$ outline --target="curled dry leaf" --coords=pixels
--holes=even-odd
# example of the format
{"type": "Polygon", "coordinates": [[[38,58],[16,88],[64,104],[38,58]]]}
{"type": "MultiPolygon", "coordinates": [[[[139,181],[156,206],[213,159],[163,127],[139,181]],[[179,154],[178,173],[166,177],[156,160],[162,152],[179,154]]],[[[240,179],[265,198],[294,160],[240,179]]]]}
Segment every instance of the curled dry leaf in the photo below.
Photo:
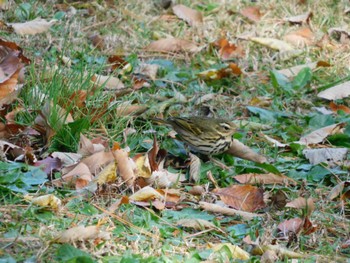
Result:
{"type": "Polygon", "coordinates": [[[343,130],[346,124],[344,123],[340,123],[336,124],[330,125],[314,131],[306,135],[301,137],[299,141],[295,142],[297,143],[307,145],[311,144],[315,144],[323,142],[328,136],[340,133],[343,133],[343,130]]]}
{"type": "Polygon", "coordinates": [[[285,21],[287,21],[291,23],[292,24],[301,24],[306,23],[308,24],[313,15],[314,14],[310,11],[307,11],[309,12],[303,14],[286,18],[285,21]]]}
{"type": "Polygon", "coordinates": [[[225,38],[221,38],[214,43],[214,47],[215,46],[219,48],[219,54],[221,59],[224,60],[229,60],[235,58],[240,58],[244,57],[245,53],[242,47],[240,46],[236,46],[235,44],[231,43],[226,39],[225,38]]]}
{"type": "Polygon", "coordinates": [[[61,243],[72,243],[78,241],[85,241],[89,240],[98,239],[109,240],[110,238],[110,234],[109,232],[101,231],[100,227],[98,226],[78,226],[71,228],[61,233],[55,240],[56,242],[61,243]]]}
{"type": "Polygon", "coordinates": [[[215,189],[213,191],[214,193],[220,196],[221,200],[226,204],[236,209],[251,212],[255,211],[262,208],[266,206],[263,199],[263,190],[257,187],[249,185],[234,185],[225,188],[215,189]]]}
{"type": "Polygon", "coordinates": [[[132,159],[128,157],[128,152],[122,149],[114,151],[114,156],[117,163],[118,173],[122,178],[125,183],[129,186],[133,186],[136,177],[134,172],[135,164],[132,159]]]}
{"type": "MultiPolygon", "coordinates": [[[[338,197],[339,196],[341,196],[342,201],[346,195],[341,195],[344,189],[345,188],[350,186],[350,181],[346,181],[338,184],[334,187],[333,187],[328,196],[328,199],[332,200],[338,197]]],[[[348,191],[349,193],[349,190],[348,191]]]]}
{"type": "Polygon", "coordinates": [[[350,96],[350,81],[348,81],[325,90],[321,92],[317,95],[318,97],[323,98],[329,100],[336,100],[348,97],[350,96]]]}
{"type": "Polygon", "coordinates": [[[261,18],[262,15],[259,8],[256,6],[253,6],[245,8],[244,9],[240,11],[240,14],[245,17],[249,19],[250,21],[255,22],[259,22],[261,18]]]}
{"type": "Polygon", "coordinates": [[[332,100],[329,105],[330,109],[334,112],[343,111],[345,113],[350,114],[350,108],[344,105],[341,105],[335,104],[332,100]]]}
{"type": "Polygon", "coordinates": [[[306,210],[306,214],[309,215],[315,210],[315,206],[314,202],[312,198],[309,198],[299,197],[290,202],[286,204],[286,207],[294,208],[299,209],[306,210]]]}
{"type": "Polygon", "coordinates": [[[107,76],[95,74],[91,77],[91,80],[95,86],[95,87],[99,88],[102,87],[106,90],[117,90],[124,89],[125,87],[121,80],[115,77],[111,76],[107,76]]]}
{"type": "Polygon", "coordinates": [[[144,155],[137,155],[133,158],[135,162],[137,169],[137,175],[138,177],[147,178],[151,177],[152,172],[151,170],[148,154],[144,155]]]}
{"type": "Polygon", "coordinates": [[[311,164],[316,165],[320,163],[326,163],[330,165],[335,165],[337,161],[338,162],[345,160],[346,157],[348,153],[348,148],[321,148],[317,149],[304,149],[303,152],[304,156],[308,159],[311,164]]]}
{"type": "Polygon", "coordinates": [[[189,177],[190,175],[190,180],[195,181],[193,182],[198,182],[200,178],[200,174],[201,162],[199,158],[195,155],[191,153],[189,153],[190,159],[190,172],[189,177]]]}
{"type": "Polygon", "coordinates": [[[232,259],[243,260],[249,260],[250,258],[250,254],[236,245],[229,243],[221,243],[217,244],[211,244],[212,249],[216,252],[217,251],[221,250],[223,247],[227,247],[230,250],[232,259]]]}
{"type": "Polygon", "coordinates": [[[61,161],[63,167],[66,166],[68,166],[76,164],[82,157],[81,155],[76,153],[60,152],[53,152],[51,155],[52,157],[57,158],[61,161]]]}
{"type": "Polygon", "coordinates": [[[84,181],[87,186],[88,182],[92,181],[93,177],[92,173],[90,172],[89,168],[86,164],[81,162],[73,169],[67,173],[63,174],[61,178],[52,181],[52,182],[55,186],[59,186],[64,182],[68,183],[69,184],[75,184],[77,179],[79,179],[80,180],[79,185],[85,185],[81,182],[84,181]]]}
{"type": "Polygon", "coordinates": [[[169,187],[174,184],[178,182],[181,182],[185,180],[185,176],[177,173],[172,173],[166,170],[163,169],[158,171],[153,171],[150,178],[147,178],[146,182],[151,185],[155,185],[160,188],[164,188],[169,187]]]}
{"type": "Polygon", "coordinates": [[[238,215],[242,217],[243,219],[247,220],[251,220],[256,217],[260,217],[263,216],[258,214],[242,211],[231,208],[225,207],[215,204],[204,202],[202,201],[198,203],[202,209],[206,211],[220,214],[232,216],[236,216],[238,215]]]}
{"type": "Polygon", "coordinates": [[[217,229],[217,227],[212,223],[206,220],[200,219],[191,218],[187,218],[185,219],[181,219],[177,221],[176,225],[179,226],[185,227],[192,228],[196,230],[211,229],[217,229]]]}
{"type": "Polygon", "coordinates": [[[274,251],[278,254],[280,258],[288,258],[293,259],[306,258],[309,256],[289,250],[279,245],[258,245],[253,248],[251,252],[252,255],[261,255],[265,252],[269,250],[274,251]]]}
{"type": "Polygon", "coordinates": [[[191,26],[195,26],[203,22],[203,18],[202,13],[196,10],[190,8],[184,5],[178,4],[180,5],[177,5],[173,6],[173,12],[176,16],[185,21],[191,26]]]}
{"type": "Polygon", "coordinates": [[[288,146],[288,144],[284,144],[264,134],[261,135],[267,140],[267,143],[268,141],[271,145],[272,143],[272,146],[282,148],[284,148],[288,146]]]}
{"type": "Polygon", "coordinates": [[[88,156],[97,152],[100,152],[105,150],[105,146],[99,143],[97,144],[92,143],[92,141],[82,134],[81,133],[80,138],[78,151],[77,153],[84,157],[88,156]]]}
{"type": "Polygon", "coordinates": [[[112,152],[98,152],[88,157],[84,158],[81,162],[85,164],[89,169],[89,171],[93,174],[97,174],[101,169],[112,161],[114,160],[114,158],[112,152]]]}
{"type": "Polygon", "coordinates": [[[41,196],[37,197],[34,197],[27,195],[24,196],[24,199],[31,202],[36,205],[43,206],[47,206],[52,208],[53,209],[58,209],[61,205],[61,201],[59,198],[52,194],[49,194],[41,196]]]}
{"type": "Polygon", "coordinates": [[[49,21],[42,19],[39,18],[34,20],[23,23],[15,23],[9,24],[13,27],[15,32],[20,35],[33,35],[42,33],[48,31],[51,26],[57,22],[57,20],[53,19],[49,21]]]}
{"type": "Polygon", "coordinates": [[[247,146],[235,139],[234,139],[232,144],[230,148],[227,151],[227,153],[237,157],[252,161],[260,163],[266,163],[267,161],[266,157],[263,156],[256,153],[251,149],[247,146]]]}
{"type": "Polygon", "coordinates": [[[302,48],[304,47],[313,45],[315,43],[314,39],[314,35],[312,31],[307,27],[305,27],[289,33],[288,34],[284,36],[284,40],[296,47],[298,48],[302,48]]]}
{"type": "Polygon", "coordinates": [[[11,75],[12,76],[0,84],[0,107],[2,108],[3,105],[8,104],[9,104],[17,98],[17,94],[19,93],[21,87],[17,86],[20,69],[18,69],[15,73],[11,75]]]}
{"type": "Polygon", "coordinates": [[[304,221],[303,219],[299,218],[294,218],[292,219],[286,220],[279,224],[277,228],[283,236],[288,236],[288,233],[291,232],[297,234],[301,231],[304,221]]]}
{"type": "Polygon", "coordinates": [[[272,38],[253,37],[248,40],[250,40],[256,43],[269,47],[269,48],[281,51],[293,51],[295,50],[293,46],[284,41],[272,38]]]}
{"type": "Polygon", "coordinates": [[[106,166],[97,176],[94,180],[95,181],[100,184],[115,182],[117,177],[116,170],[117,172],[117,167],[115,162],[112,162],[106,166]]]}
{"type": "Polygon", "coordinates": [[[148,106],[143,104],[132,104],[132,102],[130,101],[126,101],[119,104],[118,105],[115,110],[116,111],[115,114],[117,117],[122,117],[130,115],[138,115],[144,112],[148,109],[148,106]]]}
{"type": "Polygon", "coordinates": [[[148,45],[145,49],[148,51],[163,52],[167,53],[172,52],[187,52],[194,53],[199,52],[201,48],[200,48],[194,43],[190,41],[182,39],[174,38],[165,38],[167,39],[162,39],[155,41],[148,45]]]}
{"type": "Polygon", "coordinates": [[[164,200],[164,196],[153,188],[149,186],[147,186],[143,188],[136,192],[128,198],[130,199],[128,200],[137,201],[148,201],[156,199],[163,200],[164,200]]]}
{"type": "Polygon", "coordinates": [[[264,184],[278,184],[287,185],[292,184],[290,185],[295,185],[298,183],[297,182],[290,178],[284,175],[279,175],[271,173],[263,174],[249,173],[247,174],[242,174],[235,176],[234,177],[235,180],[242,184],[259,184],[257,185],[264,184]]]}

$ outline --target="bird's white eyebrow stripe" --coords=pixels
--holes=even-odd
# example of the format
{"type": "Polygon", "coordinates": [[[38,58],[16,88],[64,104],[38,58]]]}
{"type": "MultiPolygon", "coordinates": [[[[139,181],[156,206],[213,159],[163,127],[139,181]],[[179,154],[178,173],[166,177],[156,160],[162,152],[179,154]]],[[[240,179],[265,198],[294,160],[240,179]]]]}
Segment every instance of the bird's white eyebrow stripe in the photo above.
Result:
{"type": "Polygon", "coordinates": [[[229,124],[225,123],[220,123],[220,126],[228,128],[232,128],[231,127],[229,124]]]}

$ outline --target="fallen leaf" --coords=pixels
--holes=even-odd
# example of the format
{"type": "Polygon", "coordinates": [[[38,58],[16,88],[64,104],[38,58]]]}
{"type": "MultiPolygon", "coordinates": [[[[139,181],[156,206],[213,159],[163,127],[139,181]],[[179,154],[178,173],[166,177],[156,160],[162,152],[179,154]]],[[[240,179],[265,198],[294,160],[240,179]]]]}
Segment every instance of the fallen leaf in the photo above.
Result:
{"type": "Polygon", "coordinates": [[[97,144],[92,143],[92,141],[82,134],[81,133],[80,138],[79,145],[77,153],[84,157],[89,156],[93,154],[98,152],[102,152],[105,150],[105,146],[99,143],[97,144]]]}
{"type": "Polygon", "coordinates": [[[315,43],[314,40],[314,35],[310,28],[306,27],[305,27],[289,33],[288,34],[284,36],[284,40],[296,47],[299,48],[304,48],[304,47],[313,45],[315,43]]]}
{"type": "Polygon", "coordinates": [[[118,117],[125,117],[123,116],[134,115],[132,116],[138,115],[144,112],[148,109],[148,106],[144,104],[132,104],[132,102],[130,101],[125,101],[123,102],[118,104],[116,108],[115,109],[115,116],[118,117]]]}
{"type": "Polygon", "coordinates": [[[136,201],[148,201],[156,199],[162,200],[163,202],[164,198],[165,197],[153,188],[149,186],[147,186],[139,190],[130,196],[129,195],[129,200],[136,201]]]}
{"type": "Polygon", "coordinates": [[[121,177],[122,178],[124,183],[125,183],[129,186],[133,186],[136,177],[134,171],[134,169],[136,166],[132,159],[128,157],[128,152],[122,149],[118,150],[115,150],[113,154],[117,164],[117,169],[118,173],[121,177]]]}
{"type": "Polygon", "coordinates": [[[326,163],[330,165],[330,166],[334,166],[337,162],[343,161],[345,160],[348,153],[348,148],[320,148],[318,149],[304,149],[303,152],[304,155],[309,161],[312,165],[316,165],[320,163],[326,163]]]}
{"type": "Polygon", "coordinates": [[[64,182],[68,183],[70,185],[76,184],[77,179],[78,179],[82,180],[79,183],[81,184],[83,180],[84,182],[85,180],[86,184],[91,181],[92,181],[93,177],[87,165],[83,163],[79,163],[79,164],[75,166],[73,170],[72,170],[67,173],[62,173],[62,177],[58,179],[53,180],[52,183],[57,186],[59,186],[64,182]]]}
{"type": "Polygon", "coordinates": [[[267,161],[266,157],[262,156],[255,152],[250,148],[242,143],[235,139],[234,139],[230,147],[226,152],[227,153],[237,157],[256,162],[261,163],[266,163],[267,161]]]}
{"type": "Polygon", "coordinates": [[[107,76],[95,74],[91,77],[92,84],[93,83],[97,89],[102,87],[106,90],[117,90],[124,89],[125,87],[121,80],[115,77],[111,76],[107,76]]]}
{"type": "Polygon", "coordinates": [[[271,173],[263,174],[250,173],[246,174],[242,174],[232,177],[237,181],[242,184],[259,184],[257,185],[264,184],[278,184],[287,185],[292,184],[290,185],[295,185],[298,183],[297,182],[290,178],[284,175],[279,175],[271,173]]]}
{"type": "Polygon", "coordinates": [[[217,244],[211,244],[211,247],[215,252],[220,250],[224,247],[228,248],[229,249],[231,253],[230,256],[233,258],[231,259],[244,260],[249,260],[250,258],[250,257],[249,253],[242,249],[236,245],[229,243],[221,243],[217,244]]]}
{"type": "Polygon", "coordinates": [[[196,10],[190,8],[184,5],[179,4],[172,7],[173,11],[174,14],[181,19],[185,21],[191,26],[195,26],[203,22],[203,18],[202,13],[196,10]]]}
{"type": "MultiPolygon", "coordinates": [[[[328,199],[332,200],[338,197],[339,196],[341,196],[341,200],[343,200],[344,195],[340,195],[342,194],[344,189],[349,187],[350,186],[350,182],[348,181],[343,181],[345,182],[341,182],[334,187],[333,187],[328,196],[328,199]]],[[[349,192],[348,188],[347,191],[348,192],[349,192]]]]}
{"type": "Polygon", "coordinates": [[[53,152],[51,155],[52,157],[57,158],[61,161],[63,167],[64,166],[69,166],[77,163],[82,157],[81,155],[76,153],[62,152],[53,152]]]}
{"type": "Polygon", "coordinates": [[[23,23],[13,23],[9,24],[14,28],[15,33],[19,34],[20,35],[33,35],[42,33],[48,31],[51,26],[57,22],[57,20],[53,19],[49,21],[45,20],[46,19],[37,18],[37,19],[23,23]]]}
{"type": "Polygon", "coordinates": [[[224,207],[221,205],[214,204],[206,202],[200,201],[199,204],[200,206],[203,210],[217,214],[219,214],[231,216],[240,216],[244,219],[247,220],[251,220],[256,217],[260,217],[263,215],[259,214],[253,213],[237,210],[232,208],[224,207]]]}
{"type": "Polygon", "coordinates": [[[220,196],[221,200],[226,204],[236,209],[251,212],[255,211],[262,208],[266,206],[263,199],[263,190],[257,187],[249,185],[233,185],[226,188],[214,189],[214,193],[220,196]]]}
{"type": "Polygon", "coordinates": [[[117,175],[117,166],[115,162],[112,162],[106,166],[95,178],[94,181],[101,185],[101,184],[112,183],[116,181],[117,175]]]}
{"type": "Polygon", "coordinates": [[[99,226],[76,226],[62,232],[55,240],[56,242],[61,243],[73,243],[77,241],[84,241],[91,240],[99,238],[105,240],[109,240],[110,238],[110,233],[105,231],[101,231],[101,230],[99,226]]]}
{"type": "Polygon", "coordinates": [[[216,229],[217,227],[212,223],[206,220],[201,219],[187,218],[185,219],[181,219],[176,222],[177,227],[178,226],[192,228],[196,230],[211,229],[216,229]]]}
{"type": "Polygon", "coordinates": [[[142,63],[135,69],[134,74],[137,74],[145,76],[151,79],[152,80],[156,80],[157,74],[159,67],[160,66],[156,64],[152,64],[142,63]]]}
{"type": "Polygon", "coordinates": [[[112,152],[98,152],[96,153],[95,153],[90,156],[86,157],[83,159],[82,159],[81,163],[84,163],[89,169],[89,170],[92,174],[96,174],[107,165],[112,161],[114,160],[114,158],[112,152]]]}
{"type": "Polygon", "coordinates": [[[272,38],[253,37],[248,40],[250,40],[254,42],[276,50],[283,51],[294,51],[295,49],[293,46],[288,43],[284,41],[272,38]]]}
{"type": "Polygon", "coordinates": [[[334,112],[343,111],[345,113],[350,114],[350,108],[344,105],[341,105],[335,104],[332,100],[329,105],[331,110],[334,112]]]}
{"type": "Polygon", "coordinates": [[[292,24],[301,24],[305,23],[309,24],[311,17],[312,19],[313,13],[310,11],[307,12],[303,14],[286,18],[285,21],[287,21],[291,23],[292,24]]]}
{"type": "Polygon", "coordinates": [[[317,95],[318,97],[323,98],[329,100],[336,100],[348,97],[350,96],[350,81],[343,83],[327,89],[321,92],[317,95]]]}
{"type": "Polygon", "coordinates": [[[46,194],[48,195],[44,195],[36,197],[31,196],[27,195],[24,196],[24,199],[33,203],[33,204],[45,207],[49,207],[53,209],[58,209],[61,205],[61,201],[59,198],[52,194],[46,194]]]}
{"type": "Polygon", "coordinates": [[[91,42],[92,42],[93,46],[100,50],[103,50],[105,48],[105,44],[104,39],[101,35],[97,34],[93,34],[89,36],[88,37],[91,42]]]}
{"type": "Polygon", "coordinates": [[[284,144],[264,134],[262,134],[265,139],[271,144],[273,145],[271,146],[282,148],[284,148],[288,146],[288,144],[284,144]]]}
{"type": "Polygon", "coordinates": [[[226,39],[224,38],[222,38],[214,42],[214,46],[218,47],[219,49],[219,54],[221,59],[224,60],[229,60],[235,58],[240,58],[244,57],[245,53],[242,47],[240,46],[236,46],[235,44],[231,43],[226,39]]]}
{"type": "Polygon", "coordinates": [[[277,228],[284,237],[288,236],[288,233],[291,232],[297,234],[301,231],[303,224],[304,220],[300,218],[294,218],[292,219],[286,220],[279,224],[277,228]]]}
{"type": "Polygon", "coordinates": [[[346,124],[344,123],[338,123],[321,128],[301,137],[299,141],[295,142],[297,143],[307,145],[311,144],[315,144],[323,142],[328,136],[340,133],[343,133],[343,130],[346,124]]]}
{"type": "Polygon", "coordinates": [[[286,206],[287,207],[293,208],[300,209],[305,211],[307,215],[310,215],[315,209],[315,207],[313,199],[311,198],[298,197],[290,202],[287,203],[286,206]]]}
{"type": "Polygon", "coordinates": [[[247,18],[253,22],[259,22],[261,18],[262,15],[259,8],[255,6],[251,6],[251,7],[244,8],[244,9],[240,11],[240,14],[247,18]]]}
{"type": "Polygon", "coordinates": [[[122,68],[128,64],[128,62],[124,60],[124,59],[119,56],[115,55],[111,55],[113,56],[108,57],[108,63],[111,64],[111,68],[113,72],[114,70],[122,68]]]}
{"type": "Polygon", "coordinates": [[[175,38],[164,38],[166,39],[161,39],[153,42],[146,47],[144,48],[148,51],[165,52],[165,53],[174,52],[187,52],[194,53],[199,52],[201,48],[200,48],[194,43],[188,40],[181,39],[175,38]]]}
{"type": "Polygon", "coordinates": [[[53,171],[57,171],[62,167],[62,163],[60,159],[58,158],[52,157],[48,157],[44,159],[36,162],[35,161],[34,166],[40,167],[41,166],[45,173],[51,177],[53,171]]]}

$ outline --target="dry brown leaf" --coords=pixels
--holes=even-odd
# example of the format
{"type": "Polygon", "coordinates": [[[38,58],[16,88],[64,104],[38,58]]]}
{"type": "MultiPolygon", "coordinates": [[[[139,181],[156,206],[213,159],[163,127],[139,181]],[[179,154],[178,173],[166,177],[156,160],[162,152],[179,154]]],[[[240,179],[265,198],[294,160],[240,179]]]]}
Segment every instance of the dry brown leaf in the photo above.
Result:
{"type": "Polygon", "coordinates": [[[84,157],[88,156],[97,152],[100,152],[105,150],[105,146],[99,143],[97,144],[92,143],[92,141],[82,134],[80,136],[79,147],[77,153],[84,157]]]}
{"type": "MultiPolygon", "coordinates": [[[[350,193],[346,193],[342,194],[344,189],[344,188],[348,188],[350,186],[350,182],[349,181],[345,181],[338,184],[334,187],[333,187],[328,196],[328,199],[332,200],[338,197],[338,196],[342,197],[339,199],[344,200],[346,197],[349,198],[348,195],[350,193]]],[[[346,191],[349,192],[349,190],[346,191]]]]}
{"type": "Polygon", "coordinates": [[[95,87],[99,88],[102,87],[106,90],[117,90],[124,89],[125,87],[121,80],[115,77],[111,76],[106,76],[95,74],[91,77],[91,80],[95,86],[95,87]]]}
{"type": "Polygon", "coordinates": [[[269,48],[281,51],[295,51],[295,48],[291,45],[288,43],[284,41],[272,38],[253,37],[248,40],[250,40],[256,43],[269,47],[269,48]]]}
{"type": "Polygon", "coordinates": [[[164,196],[153,188],[149,186],[147,186],[132,194],[134,195],[129,196],[129,199],[133,201],[148,201],[156,199],[162,200],[162,201],[164,200],[164,196]]]}
{"type": "Polygon", "coordinates": [[[135,164],[132,159],[128,157],[128,152],[122,149],[114,151],[114,156],[117,163],[118,173],[122,178],[125,183],[129,186],[133,186],[136,177],[134,172],[135,164]]]}
{"type": "Polygon", "coordinates": [[[285,21],[287,21],[293,24],[301,24],[306,23],[308,24],[313,15],[313,14],[310,10],[309,12],[299,15],[291,17],[286,18],[285,21]]]}
{"type": "Polygon", "coordinates": [[[195,26],[203,22],[203,18],[202,13],[196,10],[190,8],[184,5],[178,4],[180,5],[177,5],[173,6],[173,12],[176,16],[185,21],[191,26],[195,26]]]}
{"type": "Polygon", "coordinates": [[[315,210],[315,206],[314,202],[312,198],[309,198],[299,197],[290,202],[287,203],[286,206],[287,207],[299,209],[305,210],[307,215],[309,215],[315,210]]]}
{"type": "Polygon", "coordinates": [[[218,48],[219,48],[219,54],[221,59],[224,60],[229,60],[235,58],[239,58],[244,57],[245,53],[242,47],[240,46],[236,46],[235,44],[231,43],[225,38],[221,38],[212,44],[218,48]]]}
{"type": "Polygon", "coordinates": [[[325,90],[321,92],[317,95],[318,97],[323,98],[329,100],[336,100],[348,97],[350,96],[350,81],[343,83],[330,88],[325,90]]]}
{"type": "Polygon", "coordinates": [[[174,184],[178,182],[181,182],[185,180],[185,176],[177,173],[172,173],[164,169],[156,171],[154,171],[152,172],[151,177],[146,179],[147,184],[151,185],[155,185],[160,188],[164,188],[169,187],[174,184]]]}
{"type": "Polygon", "coordinates": [[[282,148],[284,148],[288,146],[288,144],[284,144],[264,134],[261,135],[266,139],[268,143],[272,144],[272,146],[282,148]]]}
{"type": "Polygon", "coordinates": [[[201,219],[187,218],[185,219],[181,219],[177,221],[176,225],[178,226],[192,228],[196,230],[211,229],[217,229],[217,227],[212,223],[206,220],[201,219]]]}
{"type": "Polygon", "coordinates": [[[53,209],[58,209],[61,205],[61,201],[59,198],[52,194],[48,194],[46,195],[35,197],[27,195],[24,196],[24,199],[31,202],[36,205],[43,206],[47,206],[52,208],[53,209]]]}
{"type": "Polygon", "coordinates": [[[0,107],[1,109],[3,105],[8,104],[9,104],[17,98],[17,95],[20,90],[18,86],[17,86],[20,69],[18,69],[15,73],[11,75],[11,77],[2,83],[0,85],[0,107]]]}
{"type": "Polygon", "coordinates": [[[175,38],[164,38],[166,39],[161,39],[153,42],[146,47],[144,48],[148,51],[165,52],[165,53],[174,52],[187,52],[194,53],[199,52],[201,48],[200,48],[194,43],[188,40],[181,39],[175,38]]]}
{"type": "Polygon", "coordinates": [[[263,174],[250,173],[246,174],[242,174],[235,176],[234,177],[235,180],[242,184],[278,184],[287,185],[292,184],[290,185],[295,185],[298,183],[297,182],[290,178],[284,175],[278,175],[271,173],[263,174]]]}
{"type": "Polygon", "coordinates": [[[157,189],[156,191],[163,195],[166,202],[178,203],[180,200],[182,193],[180,189],[171,189],[168,188],[164,189],[157,189]]]}
{"type": "Polygon", "coordinates": [[[253,22],[259,22],[261,18],[262,15],[259,8],[255,6],[251,6],[251,7],[244,8],[244,9],[240,11],[240,14],[247,18],[253,22]]]}
{"type": "Polygon", "coordinates": [[[299,218],[295,218],[287,220],[286,220],[279,224],[277,228],[283,235],[284,236],[288,236],[288,233],[291,232],[297,234],[301,231],[304,221],[303,219],[299,218]]]}
{"type": "Polygon", "coordinates": [[[63,167],[66,166],[68,166],[76,164],[82,157],[81,155],[76,153],[62,152],[53,152],[51,155],[52,157],[57,158],[62,161],[61,162],[63,167]]]}
{"type": "Polygon", "coordinates": [[[341,105],[335,104],[332,100],[329,105],[331,110],[334,112],[343,111],[345,113],[350,114],[350,108],[344,105],[341,105]]]}
{"type": "Polygon", "coordinates": [[[140,155],[136,156],[133,158],[135,162],[137,169],[137,176],[139,177],[146,178],[150,178],[152,173],[149,161],[148,155],[147,154],[145,155],[140,155]]]}
{"type": "Polygon", "coordinates": [[[227,153],[240,158],[256,162],[261,163],[266,163],[267,161],[266,157],[263,156],[256,153],[251,149],[247,146],[235,139],[234,139],[232,144],[230,148],[226,151],[227,153]]]}
{"type": "Polygon", "coordinates": [[[88,37],[91,42],[92,42],[93,46],[100,50],[103,50],[105,47],[105,40],[101,35],[97,34],[93,34],[89,36],[88,37]]]}
{"type": "Polygon", "coordinates": [[[119,104],[118,105],[115,110],[116,111],[115,114],[117,117],[122,117],[130,115],[138,115],[144,112],[148,109],[148,106],[144,104],[133,104],[129,101],[126,101],[119,104]]]}
{"type": "Polygon", "coordinates": [[[52,182],[54,185],[59,186],[63,183],[61,182],[65,182],[69,184],[75,184],[77,179],[79,179],[84,181],[87,183],[91,181],[92,181],[93,177],[92,173],[90,172],[89,167],[85,164],[81,162],[77,165],[72,170],[67,173],[63,174],[61,178],[57,179],[52,182]]]}
{"type": "Polygon", "coordinates": [[[156,80],[157,74],[159,67],[160,66],[156,64],[152,64],[142,63],[137,67],[134,72],[135,74],[139,74],[147,77],[151,79],[152,80],[156,80]]]}
{"type": "Polygon", "coordinates": [[[304,155],[309,161],[312,165],[316,165],[320,163],[326,163],[331,167],[336,165],[340,162],[345,160],[348,153],[348,148],[319,148],[317,149],[304,149],[303,152],[304,155]]]}
{"type": "Polygon", "coordinates": [[[112,161],[114,160],[114,158],[112,152],[98,152],[94,154],[83,159],[81,162],[87,165],[89,169],[92,174],[97,174],[101,169],[112,161]]]}
{"type": "Polygon", "coordinates": [[[266,206],[263,199],[263,190],[257,187],[249,185],[234,185],[225,188],[215,189],[213,191],[214,193],[220,196],[221,200],[226,204],[236,209],[251,212],[255,211],[262,208],[266,206]]]}
{"type": "Polygon", "coordinates": [[[231,254],[229,255],[233,258],[231,259],[244,260],[249,260],[250,258],[250,254],[236,245],[229,243],[221,243],[217,244],[211,244],[211,247],[215,252],[220,250],[224,247],[226,247],[230,250],[231,254]]]}
{"type": "Polygon", "coordinates": [[[14,29],[15,32],[20,35],[33,35],[42,33],[48,31],[51,26],[57,22],[57,20],[53,19],[50,21],[44,20],[46,19],[37,18],[37,19],[23,23],[14,23],[10,24],[14,29]]]}
{"type": "Polygon", "coordinates": [[[117,177],[116,170],[117,172],[117,166],[115,162],[112,162],[106,166],[95,178],[94,181],[101,185],[102,184],[115,182],[117,177]]]}
{"type": "Polygon", "coordinates": [[[55,240],[56,242],[61,243],[73,243],[77,241],[84,241],[91,240],[99,238],[99,239],[108,240],[110,239],[110,234],[109,232],[101,231],[99,226],[76,226],[62,232],[55,240]]]}
{"type": "Polygon", "coordinates": [[[311,144],[317,144],[323,142],[328,136],[336,134],[343,133],[343,130],[346,124],[344,123],[337,123],[339,124],[335,124],[324,127],[314,131],[306,135],[301,137],[299,141],[296,142],[296,143],[308,145],[311,144]]]}
{"type": "Polygon", "coordinates": [[[314,39],[314,35],[310,28],[306,27],[305,27],[289,33],[288,34],[284,36],[284,40],[296,47],[299,48],[304,48],[304,47],[313,45],[315,43],[314,39]]]}
{"type": "Polygon", "coordinates": [[[200,174],[201,162],[199,158],[195,155],[191,153],[189,153],[190,159],[190,169],[189,174],[190,180],[195,181],[193,182],[198,182],[200,178],[200,174]]]}
{"type": "Polygon", "coordinates": [[[220,214],[232,216],[236,216],[238,215],[242,217],[243,219],[247,220],[251,220],[256,217],[260,217],[263,216],[258,214],[242,211],[231,208],[220,206],[216,204],[209,203],[201,201],[199,204],[202,209],[206,211],[215,213],[220,214]]]}

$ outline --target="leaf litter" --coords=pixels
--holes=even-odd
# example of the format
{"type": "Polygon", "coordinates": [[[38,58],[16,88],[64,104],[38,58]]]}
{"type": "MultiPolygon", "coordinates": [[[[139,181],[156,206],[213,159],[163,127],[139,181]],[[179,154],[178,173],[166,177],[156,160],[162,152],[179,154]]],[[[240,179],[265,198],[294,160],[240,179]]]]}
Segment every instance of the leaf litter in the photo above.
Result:
{"type": "MultiPolygon", "coordinates": [[[[3,25],[25,49],[33,64],[31,69],[27,66],[30,60],[25,57],[21,48],[13,42],[0,41],[0,88],[1,180],[2,188],[15,193],[30,192],[32,206],[64,222],[63,215],[71,220],[66,224],[53,223],[59,233],[56,242],[67,243],[89,252],[95,258],[103,258],[107,253],[123,259],[126,248],[135,258],[139,254],[147,258],[164,245],[180,252],[181,262],[190,257],[191,246],[201,253],[210,239],[210,255],[201,260],[229,260],[220,257],[222,251],[230,251],[230,259],[248,260],[251,255],[262,255],[261,260],[307,257],[325,252],[315,248],[329,239],[341,247],[339,261],[347,255],[346,219],[349,196],[347,179],[344,175],[348,158],[349,137],[347,79],[337,79],[346,75],[346,56],[338,55],[334,50],[348,51],[348,31],[341,27],[342,16],[337,17],[337,26],[319,23],[317,10],[302,14],[296,10],[306,4],[301,1],[289,13],[278,3],[271,3],[270,8],[240,4],[233,9],[223,8],[222,4],[192,3],[188,6],[172,5],[172,12],[186,23],[176,19],[159,19],[169,11],[155,9],[150,3],[137,3],[138,11],[123,2],[118,10],[113,3],[65,3],[51,21],[41,19],[35,11],[27,20],[9,7],[15,19],[3,25]],[[222,116],[239,124],[233,142],[227,153],[215,160],[187,153],[184,144],[166,135],[165,128],[150,124],[153,117],[199,115],[222,116]],[[67,41],[73,45],[65,50],[59,40],[62,29],[76,28],[77,35],[66,35],[67,41]],[[263,242],[252,249],[242,243],[249,235],[263,242]],[[44,52],[54,66],[39,79],[45,59],[44,52]],[[147,241],[140,245],[129,238],[130,228],[147,241]],[[327,224],[331,217],[339,234],[337,239],[326,234],[334,231],[327,224]],[[127,17],[117,21],[114,29],[109,27],[116,14],[127,17]],[[83,30],[71,18],[78,20],[77,13],[86,15],[78,18],[85,24],[83,30]],[[270,73],[274,68],[288,78],[273,77],[270,73]],[[332,110],[326,115],[313,109],[322,106],[332,110]],[[80,71],[76,82],[72,76],[85,62],[87,67],[80,71]],[[61,98],[49,96],[50,83],[61,98]],[[96,224],[90,223],[102,215],[107,221],[96,224]],[[183,246],[174,244],[183,238],[191,241],[183,246]],[[27,167],[38,166],[27,170],[14,166],[22,162],[27,167]],[[310,245],[290,250],[293,243],[310,245]],[[157,129],[153,140],[146,129],[157,129]],[[113,214],[103,208],[112,203],[113,214]],[[111,236],[119,238],[119,245],[112,241],[111,236]],[[215,244],[218,233],[222,244],[215,244]],[[227,233],[235,233],[234,238],[227,238],[227,233]],[[35,71],[30,74],[24,74],[24,69],[35,71]],[[135,131],[126,136],[126,129],[135,131]],[[78,51],[83,45],[88,51],[78,51]],[[205,177],[210,174],[210,183],[205,177]]],[[[173,258],[172,251],[161,256],[173,258]]],[[[53,256],[55,247],[50,245],[49,250],[53,256]]],[[[5,216],[12,212],[5,206],[5,216]]],[[[45,252],[38,257],[47,259],[45,252]]],[[[56,239],[43,236],[46,241],[56,239]]],[[[47,227],[49,234],[56,232],[47,227]]],[[[34,226],[33,233],[40,233],[34,226]]],[[[30,216],[28,222],[36,222],[30,216]]]]}

